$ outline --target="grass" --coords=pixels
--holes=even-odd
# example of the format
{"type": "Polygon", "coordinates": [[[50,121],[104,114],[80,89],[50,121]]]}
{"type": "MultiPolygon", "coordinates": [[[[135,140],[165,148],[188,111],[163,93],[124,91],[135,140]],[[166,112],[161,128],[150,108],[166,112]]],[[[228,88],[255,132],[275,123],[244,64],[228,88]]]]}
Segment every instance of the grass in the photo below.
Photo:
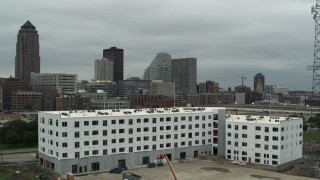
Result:
{"type": "Polygon", "coordinates": [[[314,132],[304,132],[303,137],[303,142],[306,143],[312,143],[310,142],[315,143],[319,143],[320,145],[320,131],[316,131],[314,132]]]}
{"type": "Polygon", "coordinates": [[[35,143],[33,144],[26,144],[23,143],[19,144],[10,144],[12,145],[8,144],[4,144],[0,145],[0,149],[5,150],[16,149],[31,148],[37,148],[38,146],[39,145],[35,143]]]}
{"type": "Polygon", "coordinates": [[[0,170],[0,174],[1,180],[10,180],[14,178],[14,173],[7,170],[1,169],[0,170]]]}

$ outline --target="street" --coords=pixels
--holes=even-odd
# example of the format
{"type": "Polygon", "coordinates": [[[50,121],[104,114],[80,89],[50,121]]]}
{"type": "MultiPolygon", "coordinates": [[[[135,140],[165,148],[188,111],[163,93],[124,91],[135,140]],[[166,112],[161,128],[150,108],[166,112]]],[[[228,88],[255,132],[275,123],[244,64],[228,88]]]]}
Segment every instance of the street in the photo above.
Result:
{"type": "Polygon", "coordinates": [[[10,163],[17,162],[35,161],[37,160],[36,157],[36,152],[39,150],[36,148],[27,148],[25,149],[20,149],[8,150],[4,150],[2,155],[2,157],[0,153],[0,162],[10,163]]]}

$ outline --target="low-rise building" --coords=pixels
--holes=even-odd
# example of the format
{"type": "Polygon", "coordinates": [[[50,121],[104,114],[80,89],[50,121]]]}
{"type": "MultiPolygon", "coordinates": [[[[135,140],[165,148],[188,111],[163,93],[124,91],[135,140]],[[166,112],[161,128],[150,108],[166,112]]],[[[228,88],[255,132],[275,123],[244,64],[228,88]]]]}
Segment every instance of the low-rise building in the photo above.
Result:
{"type": "Polygon", "coordinates": [[[226,159],[252,163],[265,165],[276,166],[280,165],[302,158],[302,147],[303,121],[301,118],[285,117],[259,116],[232,115],[228,115],[226,119],[226,144],[225,155],[226,159]]]}
{"type": "Polygon", "coordinates": [[[198,154],[217,155],[224,156],[225,128],[225,108],[194,108],[168,108],[146,109],[104,110],[62,111],[49,111],[39,112],[38,116],[39,126],[39,157],[40,165],[59,174],[65,174],[70,172],[75,174],[109,170],[117,167],[121,167],[125,166],[129,167],[147,164],[155,160],[160,155],[166,153],[170,160],[174,160],[197,157],[198,154]]]}
{"type": "Polygon", "coordinates": [[[25,91],[18,91],[18,92],[11,96],[10,99],[10,109],[14,111],[37,111],[42,109],[42,94],[41,92],[25,91]]]}

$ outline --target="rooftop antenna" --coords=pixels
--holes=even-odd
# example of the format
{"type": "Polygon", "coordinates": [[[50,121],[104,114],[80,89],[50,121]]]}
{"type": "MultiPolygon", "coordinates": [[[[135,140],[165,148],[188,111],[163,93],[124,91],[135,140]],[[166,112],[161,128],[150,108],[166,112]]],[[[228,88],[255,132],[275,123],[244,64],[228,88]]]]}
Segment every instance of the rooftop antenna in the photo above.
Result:
{"type": "Polygon", "coordinates": [[[241,78],[242,82],[241,84],[243,87],[244,83],[244,79],[246,79],[246,77],[242,74],[241,78]]]}
{"type": "MultiPolygon", "coordinates": [[[[313,65],[311,65],[307,66],[307,70],[309,70],[313,71],[312,93],[312,98],[311,96],[312,101],[318,98],[319,98],[320,90],[320,14],[319,16],[320,10],[320,0],[316,0],[316,5],[313,5],[311,8],[311,14],[313,14],[313,18],[315,22],[315,30],[314,49],[314,61],[313,65]]],[[[313,112],[312,113],[313,102],[309,105],[311,105],[311,115],[313,112]]]]}

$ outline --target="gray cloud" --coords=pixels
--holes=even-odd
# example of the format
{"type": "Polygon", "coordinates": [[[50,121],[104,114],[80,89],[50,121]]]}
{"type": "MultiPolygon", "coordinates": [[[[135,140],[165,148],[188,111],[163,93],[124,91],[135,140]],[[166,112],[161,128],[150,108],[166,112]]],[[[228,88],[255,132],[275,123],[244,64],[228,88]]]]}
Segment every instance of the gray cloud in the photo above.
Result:
{"type": "Polygon", "coordinates": [[[7,77],[14,73],[14,63],[16,36],[21,25],[29,20],[36,26],[40,36],[41,72],[58,72],[77,73],[80,79],[91,79],[93,75],[93,65],[94,59],[102,57],[102,49],[116,46],[125,49],[125,77],[134,76],[142,76],[144,70],[151,62],[156,54],[163,51],[169,53],[174,57],[185,56],[198,57],[198,81],[213,80],[219,82],[222,87],[232,87],[241,83],[240,74],[247,76],[246,85],[252,86],[253,76],[260,71],[265,75],[267,84],[282,84],[292,89],[311,90],[312,72],[305,70],[305,66],[313,63],[314,22],[310,13],[310,5],[315,4],[313,0],[302,1],[298,0],[236,0],[232,1],[218,0],[203,0],[199,1],[183,0],[156,0],[152,1],[142,0],[133,1],[129,0],[109,0],[105,1],[97,0],[86,1],[82,0],[61,0],[51,1],[31,0],[27,1],[9,0],[3,0],[0,7],[0,20],[2,24],[0,31],[0,58],[1,62],[0,71],[0,77],[7,77]]]}

